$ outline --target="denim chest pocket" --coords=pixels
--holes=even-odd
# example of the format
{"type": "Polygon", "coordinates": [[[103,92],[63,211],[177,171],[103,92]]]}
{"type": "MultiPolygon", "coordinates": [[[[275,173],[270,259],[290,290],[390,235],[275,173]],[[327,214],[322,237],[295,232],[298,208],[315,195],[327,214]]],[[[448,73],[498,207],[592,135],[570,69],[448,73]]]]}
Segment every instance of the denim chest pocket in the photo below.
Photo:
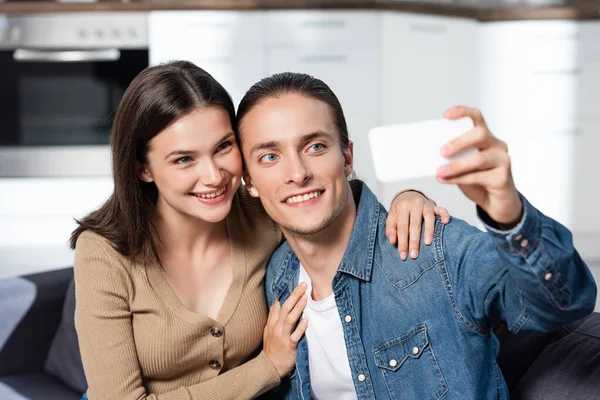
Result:
{"type": "Polygon", "coordinates": [[[375,361],[381,372],[391,399],[440,399],[448,392],[447,384],[441,371],[428,338],[426,325],[422,324],[413,328],[410,332],[400,337],[387,342],[373,350],[375,361]]]}

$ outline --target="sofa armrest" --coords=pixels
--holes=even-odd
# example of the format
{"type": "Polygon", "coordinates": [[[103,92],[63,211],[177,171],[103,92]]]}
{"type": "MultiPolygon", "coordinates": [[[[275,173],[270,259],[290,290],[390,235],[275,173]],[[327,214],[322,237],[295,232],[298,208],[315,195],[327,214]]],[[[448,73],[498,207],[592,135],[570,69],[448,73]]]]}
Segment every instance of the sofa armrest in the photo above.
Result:
{"type": "Polygon", "coordinates": [[[73,275],[73,268],[67,268],[57,270],[0,280],[0,312],[2,319],[0,326],[0,377],[4,376],[37,373],[43,372],[48,351],[60,322],[67,288],[73,275]]]}

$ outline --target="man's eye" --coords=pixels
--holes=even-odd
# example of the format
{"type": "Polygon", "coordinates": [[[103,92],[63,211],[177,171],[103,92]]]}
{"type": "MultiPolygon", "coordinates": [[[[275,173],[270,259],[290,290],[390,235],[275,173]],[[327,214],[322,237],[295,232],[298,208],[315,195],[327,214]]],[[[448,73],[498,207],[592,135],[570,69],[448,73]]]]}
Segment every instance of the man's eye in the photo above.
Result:
{"type": "Polygon", "coordinates": [[[325,149],[325,145],[321,143],[318,143],[314,144],[309,147],[309,151],[312,152],[318,152],[324,149],[325,149]]]}
{"type": "Polygon", "coordinates": [[[274,154],[270,153],[263,155],[260,159],[260,161],[265,163],[269,163],[273,162],[277,160],[277,156],[274,154]]]}
{"type": "Polygon", "coordinates": [[[223,150],[233,145],[234,144],[230,141],[226,141],[219,145],[216,150],[218,152],[223,150]]]}
{"type": "Polygon", "coordinates": [[[176,160],[175,163],[176,164],[186,164],[192,161],[191,157],[189,157],[185,156],[187,157],[182,157],[176,160]]]}

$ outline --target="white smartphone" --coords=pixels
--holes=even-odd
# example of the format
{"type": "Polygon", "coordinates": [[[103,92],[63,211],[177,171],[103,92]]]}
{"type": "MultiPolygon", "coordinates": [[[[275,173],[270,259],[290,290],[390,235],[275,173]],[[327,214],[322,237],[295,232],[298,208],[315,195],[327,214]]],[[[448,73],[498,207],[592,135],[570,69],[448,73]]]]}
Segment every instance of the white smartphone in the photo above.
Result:
{"type": "Polygon", "coordinates": [[[474,148],[468,149],[448,159],[440,155],[441,147],[456,137],[472,129],[474,125],[470,118],[466,117],[455,120],[444,119],[429,121],[377,127],[369,131],[369,139],[376,176],[379,182],[388,182],[406,180],[436,175],[438,167],[446,164],[450,161],[478,150],[474,148]]]}

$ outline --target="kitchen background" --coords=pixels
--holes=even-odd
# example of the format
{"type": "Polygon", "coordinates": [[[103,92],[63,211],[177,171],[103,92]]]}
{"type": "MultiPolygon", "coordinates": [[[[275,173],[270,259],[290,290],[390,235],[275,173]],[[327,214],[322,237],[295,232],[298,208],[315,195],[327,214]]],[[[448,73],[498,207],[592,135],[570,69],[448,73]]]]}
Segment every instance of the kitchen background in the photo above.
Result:
{"type": "MultiPolygon", "coordinates": [[[[187,59],[210,71],[230,92],[236,104],[251,85],[267,75],[288,70],[313,74],[330,85],[342,101],[355,147],[355,170],[377,192],[385,205],[399,188],[419,187],[455,215],[477,224],[474,207],[456,188],[437,185],[432,178],[381,185],[375,179],[366,133],[374,126],[440,118],[444,108],[460,103],[480,107],[493,133],[508,142],[517,186],[539,209],[571,228],[580,253],[600,280],[600,4],[596,1],[562,2],[540,1],[474,1],[445,2],[401,1],[236,0],[104,2],[0,2],[0,278],[72,265],[73,255],[66,243],[77,219],[99,206],[112,192],[108,138],[112,116],[122,94],[132,78],[144,67],[172,59],[187,59]]],[[[411,150],[409,144],[397,154],[411,150]]]]}

